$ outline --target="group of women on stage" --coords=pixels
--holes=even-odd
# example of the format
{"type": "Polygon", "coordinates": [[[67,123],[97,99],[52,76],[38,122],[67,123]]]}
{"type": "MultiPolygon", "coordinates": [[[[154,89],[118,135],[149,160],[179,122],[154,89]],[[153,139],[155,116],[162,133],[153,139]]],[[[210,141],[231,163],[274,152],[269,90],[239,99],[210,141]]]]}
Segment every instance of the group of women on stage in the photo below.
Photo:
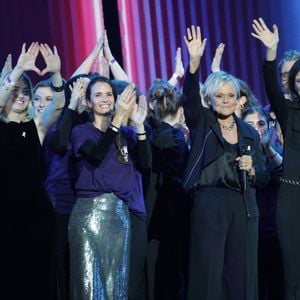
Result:
{"type": "Polygon", "coordinates": [[[253,36],[261,41],[268,51],[263,66],[263,75],[271,106],[265,110],[244,81],[220,69],[224,45],[218,47],[212,65],[212,71],[203,84],[199,84],[199,70],[207,41],[201,37],[200,27],[190,26],[184,39],[189,56],[188,66],[184,75],[180,49],[177,50],[175,71],[169,81],[156,79],[149,90],[148,100],[129,79],[111,53],[106,33],[100,38],[92,52],[82,63],[67,82],[62,79],[60,58],[57,49],[35,41],[28,47],[24,44],[15,67],[11,68],[11,56],[7,60],[0,77],[0,184],[3,197],[1,225],[2,254],[1,259],[2,286],[0,294],[2,299],[165,299],[211,300],[224,299],[298,299],[300,295],[300,245],[298,238],[300,227],[297,202],[300,184],[300,124],[298,120],[300,91],[300,56],[282,60],[281,68],[290,62],[290,70],[285,70],[284,89],[277,83],[276,52],[279,39],[277,26],[270,30],[261,18],[253,21],[253,36]],[[101,52],[115,79],[110,81],[107,72],[91,73],[91,67],[101,52]],[[51,72],[51,78],[40,82],[33,88],[27,72],[33,71],[42,76],[51,72]],[[40,53],[47,67],[41,71],[35,64],[40,53]],[[178,77],[185,75],[182,92],[176,88],[178,77]]]}

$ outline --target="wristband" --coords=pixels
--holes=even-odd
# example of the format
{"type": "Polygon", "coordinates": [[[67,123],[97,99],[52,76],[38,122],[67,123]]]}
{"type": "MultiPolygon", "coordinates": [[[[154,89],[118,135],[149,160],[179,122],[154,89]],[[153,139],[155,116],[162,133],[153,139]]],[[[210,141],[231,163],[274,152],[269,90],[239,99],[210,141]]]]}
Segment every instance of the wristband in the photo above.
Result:
{"type": "Polygon", "coordinates": [[[115,126],[112,124],[110,124],[110,129],[111,127],[112,131],[117,132],[119,132],[119,128],[115,126]]]}
{"type": "Polygon", "coordinates": [[[51,89],[56,92],[60,92],[64,90],[64,81],[63,84],[59,87],[54,86],[52,82],[51,83],[51,89]]]}
{"type": "Polygon", "coordinates": [[[113,58],[109,61],[109,65],[111,65],[115,63],[116,62],[115,58],[113,58]]]}
{"type": "Polygon", "coordinates": [[[146,132],[142,132],[144,133],[137,133],[136,132],[137,136],[141,136],[146,135],[146,132]]]}

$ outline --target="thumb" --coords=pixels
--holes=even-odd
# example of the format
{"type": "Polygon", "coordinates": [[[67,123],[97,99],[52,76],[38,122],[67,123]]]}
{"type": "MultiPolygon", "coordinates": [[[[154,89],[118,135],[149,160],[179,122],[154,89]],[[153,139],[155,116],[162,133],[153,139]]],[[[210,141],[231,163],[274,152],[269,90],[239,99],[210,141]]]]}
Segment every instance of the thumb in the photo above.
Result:
{"type": "Polygon", "coordinates": [[[49,70],[47,66],[46,68],[41,71],[40,72],[40,76],[42,76],[46,74],[48,71],[49,73],[49,70]]]}

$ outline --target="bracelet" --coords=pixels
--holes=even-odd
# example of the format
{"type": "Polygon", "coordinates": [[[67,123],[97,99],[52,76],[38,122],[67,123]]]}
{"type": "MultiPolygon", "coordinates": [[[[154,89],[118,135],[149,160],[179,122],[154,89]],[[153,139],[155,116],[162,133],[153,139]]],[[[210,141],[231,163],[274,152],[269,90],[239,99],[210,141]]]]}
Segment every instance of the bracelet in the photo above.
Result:
{"type": "Polygon", "coordinates": [[[58,87],[54,86],[52,82],[51,81],[51,85],[50,85],[52,90],[56,92],[60,92],[64,90],[64,81],[60,87],[58,87]]]}
{"type": "Polygon", "coordinates": [[[141,136],[146,135],[146,132],[142,132],[144,133],[136,133],[137,136],[141,136]]]}
{"type": "Polygon", "coordinates": [[[16,82],[12,81],[9,75],[8,74],[6,81],[7,79],[7,83],[11,86],[15,86],[16,84],[16,82]]]}
{"type": "Polygon", "coordinates": [[[274,152],[276,153],[271,156],[269,156],[269,159],[272,160],[276,157],[278,153],[276,152],[274,152]]]}
{"type": "Polygon", "coordinates": [[[113,58],[109,61],[109,65],[111,65],[115,63],[117,61],[115,60],[117,59],[113,58]]]}
{"type": "Polygon", "coordinates": [[[115,126],[112,124],[110,124],[110,129],[111,127],[112,131],[117,132],[119,132],[119,128],[115,126]]]}

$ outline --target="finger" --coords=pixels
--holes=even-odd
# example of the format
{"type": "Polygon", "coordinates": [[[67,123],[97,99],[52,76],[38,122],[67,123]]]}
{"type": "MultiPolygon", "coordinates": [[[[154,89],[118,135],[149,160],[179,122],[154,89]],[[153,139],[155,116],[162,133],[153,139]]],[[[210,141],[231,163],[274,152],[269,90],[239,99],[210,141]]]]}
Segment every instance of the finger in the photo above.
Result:
{"type": "Polygon", "coordinates": [[[191,29],[189,28],[187,28],[187,39],[188,41],[192,40],[192,38],[191,29]]]}
{"type": "Polygon", "coordinates": [[[23,43],[21,52],[23,55],[26,51],[26,43],[23,43]]]}
{"type": "Polygon", "coordinates": [[[267,30],[268,28],[265,23],[263,19],[261,18],[259,18],[259,21],[261,26],[263,30],[267,30]]]}
{"type": "Polygon", "coordinates": [[[54,47],[54,55],[57,55],[58,57],[58,51],[56,46],[54,45],[53,49],[54,47]]]}
{"type": "Polygon", "coordinates": [[[189,46],[189,41],[187,37],[185,35],[183,38],[185,43],[188,48],[189,46]]]}
{"type": "Polygon", "coordinates": [[[39,75],[42,76],[40,69],[39,69],[35,66],[33,66],[31,70],[35,72],[39,75]]]}
{"type": "Polygon", "coordinates": [[[254,20],[253,23],[259,32],[263,31],[263,29],[259,22],[256,20],[254,20]]]}
{"type": "Polygon", "coordinates": [[[51,48],[50,48],[48,44],[45,43],[44,45],[46,49],[48,52],[48,54],[53,54],[53,52],[51,48]]]}
{"type": "Polygon", "coordinates": [[[32,55],[35,44],[36,43],[31,43],[28,49],[27,48],[27,53],[31,55],[32,55]]]}
{"type": "Polygon", "coordinates": [[[197,39],[201,40],[201,31],[200,26],[197,26],[197,30],[196,37],[197,39]]]}
{"type": "Polygon", "coordinates": [[[194,25],[192,25],[191,28],[192,39],[196,39],[197,38],[196,35],[196,30],[194,25]]]}
{"type": "Polygon", "coordinates": [[[176,60],[181,60],[181,49],[179,46],[176,51],[176,60]]]}
{"type": "Polygon", "coordinates": [[[204,51],[206,47],[207,39],[205,38],[202,43],[201,49],[202,47],[202,53],[204,51]]]}
{"type": "Polygon", "coordinates": [[[43,57],[46,58],[47,56],[47,51],[44,45],[42,44],[40,44],[40,51],[43,57]]]}
{"type": "Polygon", "coordinates": [[[49,68],[47,66],[46,68],[41,71],[40,72],[41,77],[42,76],[49,72],[49,68]]]}
{"type": "Polygon", "coordinates": [[[273,24],[272,28],[273,26],[273,31],[274,33],[278,33],[278,28],[276,24],[273,24]]]}
{"type": "Polygon", "coordinates": [[[256,34],[252,33],[251,34],[252,36],[260,40],[261,40],[260,36],[256,34]]]}

